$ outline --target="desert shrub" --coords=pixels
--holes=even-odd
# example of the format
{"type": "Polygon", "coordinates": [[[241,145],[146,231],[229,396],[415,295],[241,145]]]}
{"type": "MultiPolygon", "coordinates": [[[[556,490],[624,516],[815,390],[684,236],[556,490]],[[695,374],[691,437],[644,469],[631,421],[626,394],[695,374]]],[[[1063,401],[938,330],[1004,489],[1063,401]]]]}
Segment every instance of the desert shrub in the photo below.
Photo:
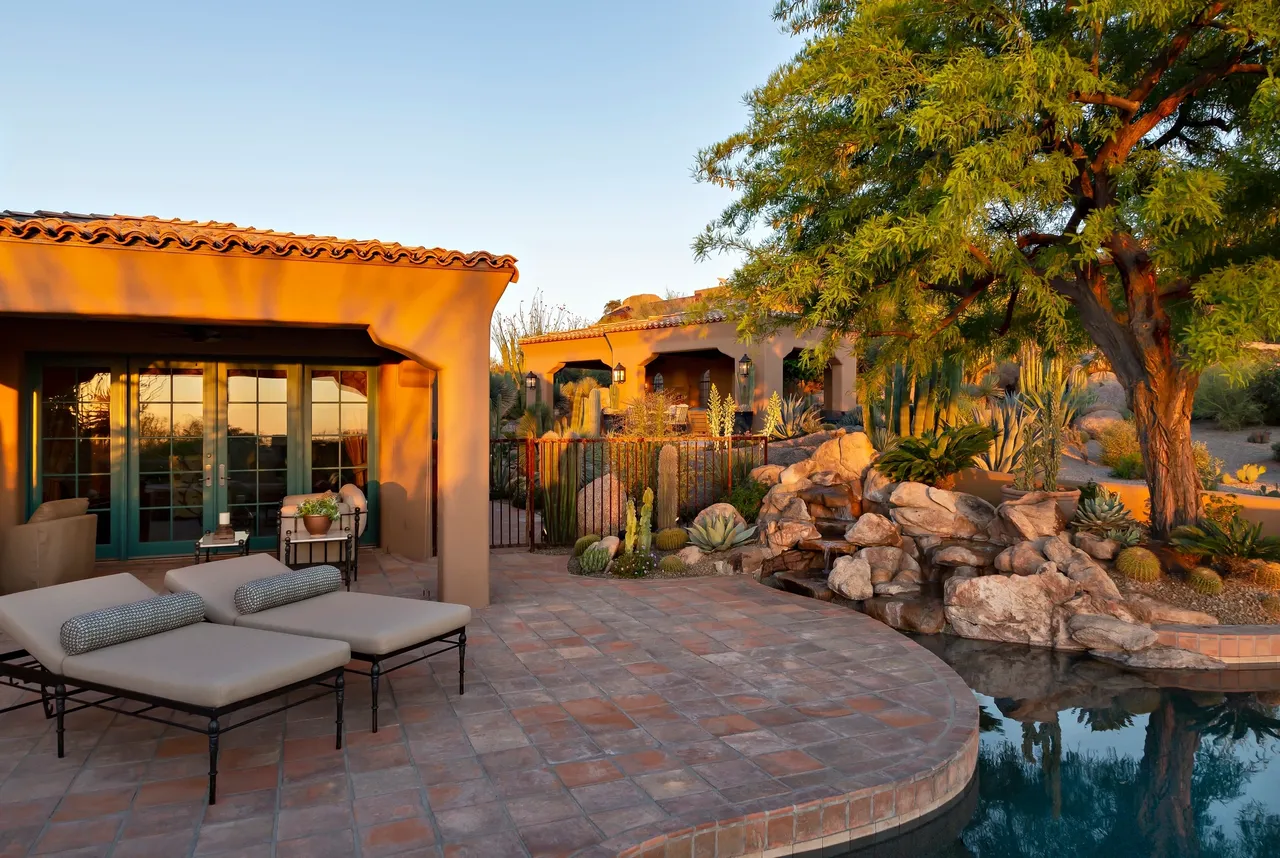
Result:
{"type": "Polygon", "coordinates": [[[1095,485],[1091,496],[1086,497],[1082,491],[1075,515],[1071,523],[1073,529],[1101,536],[1112,530],[1126,530],[1136,525],[1130,512],[1117,494],[1095,485]]]}
{"type": "Polygon", "coordinates": [[[1098,434],[1097,439],[1102,448],[1101,463],[1108,467],[1115,468],[1120,461],[1126,457],[1137,456],[1141,462],[1141,449],[1137,434],[1136,425],[1131,421],[1116,421],[1106,425],[1098,434]]]}
{"type": "Polygon", "coordinates": [[[1145,466],[1140,454],[1131,453],[1124,455],[1117,459],[1111,468],[1110,475],[1118,479],[1143,479],[1145,475],[1145,466]]]}
{"type": "Polygon", "coordinates": [[[1261,412],[1261,420],[1268,425],[1280,425],[1280,365],[1272,365],[1261,369],[1253,377],[1249,383],[1248,390],[1251,398],[1258,406],[1261,412]]]}
{"type": "Polygon", "coordinates": [[[1263,409],[1251,390],[1251,380],[1235,378],[1223,368],[1213,366],[1202,375],[1193,401],[1193,417],[1213,419],[1219,428],[1233,430],[1261,423],[1263,419],[1263,409]]]}
{"type": "Polygon", "coordinates": [[[784,401],[775,390],[768,401],[765,410],[763,433],[772,438],[781,440],[807,435],[820,430],[822,425],[820,412],[810,397],[796,395],[784,401]]]}
{"type": "Polygon", "coordinates": [[[756,532],[756,526],[745,527],[730,515],[718,516],[705,516],[701,522],[697,522],[686,529],[689,536],[689,542],[705,552],[727,551],[751,542],[756,532]]]}
{"type": "Polygon", "coordinates": [[[1262,523],[1252,524],[1239,515],[1223,523],[1210,519],[1203,519],[1197,524],[1175,528],[1170,535],[1170,543],[1182,551],[1207,559],[1228,574],[1238,574],[1252,569],[1256,560],[1280,561],[1280,538],[1261,536],[1262,523]]]}
{"type": "Polygon", "coordinates": [[[1202,518],[1224,526],[1232,520],[1240,516],[1243,508],[1233,497],[1227,494],[1202,495],[1203,507],[1202,518]]]}
{"type": "Polygon", "coordinates": [[[1205,443],[1197,441],[1192,444],[1193,453],[1197,474],[1202,488],[1207,491],[1215,490],[1219,485],[1223,468],[1225,464],[1223,460],[1212,455],[1205,443]]]}
{"type": "Polygon", "coordinates": [[[749,479],[744,482],[738,482],[736,478],[732,488],[722,496],[721,501],[731,504],[748,523],[756,521],[763,499],[771,487],[758,481],[749,479]]]}
{"type": "Polygon", "coordinates": [[[634,552],[629,554],[620,555],[614,559],[611,570],[614,575],[621,577],[645,577],[657,568],[658,561],[654,555],[646,552],[634,552]]]}

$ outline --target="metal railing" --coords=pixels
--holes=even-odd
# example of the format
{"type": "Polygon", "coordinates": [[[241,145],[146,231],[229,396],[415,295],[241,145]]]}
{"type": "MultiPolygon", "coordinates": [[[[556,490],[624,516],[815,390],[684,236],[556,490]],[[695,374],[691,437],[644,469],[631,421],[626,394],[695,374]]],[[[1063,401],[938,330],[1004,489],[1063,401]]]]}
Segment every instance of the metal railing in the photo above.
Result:
{"type": "Polygon", "coordinates": [[[677,515],[686,524],[698,511],[726,496],[736,482],[746,480],[751,469],[767,462],[767,437],[754,435],[726,437],[631,438],[627,437],[490,440],[490,547],[571,545],[581,534],[616,534],[624,528],[626,503],[629,498],[639,507],[645,487],[659,492],[659,456],[664,445],[676,448],[677,515]]]}

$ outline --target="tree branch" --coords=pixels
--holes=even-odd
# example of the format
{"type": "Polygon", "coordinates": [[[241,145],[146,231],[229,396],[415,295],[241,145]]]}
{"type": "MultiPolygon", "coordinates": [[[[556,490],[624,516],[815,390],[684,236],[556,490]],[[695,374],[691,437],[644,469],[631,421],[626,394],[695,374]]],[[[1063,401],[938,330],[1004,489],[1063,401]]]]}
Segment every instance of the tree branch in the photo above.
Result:
{"type": "Polygon", "coordinates": [[[1011,327],[1014,316],[1015,307],[1019,296],[1020,286],[1014,286],[1010,294],[1006,309],[1004,321],[998,330],[996,335],[1001,337],[1007,334],[1011,327]]]}
{"type": "Polygon", "coordinates": [[[1150,94],[1163,76],[1185,50],[1197,32],[1210,24],[1226,7],[1226,3],[1218,2],[1208,7],[1194,20],[1176,34],[1167,48],[1156,58],[1148,72],[1142,76],[1129,94],[1128,100],[1140,104],[1150,94]]]}
{"type": "Polygon", "coordinates": [[[1189,120],[1185,118],[1185,113],[1180,110],[1172,126],[1158,138],[1150,143],[1147,148],[1154,149],[1159,149],[1176,139],[1180,138],[1182,131],[1189,129],[1212,127],[1219,129],[1225,133],[1232,130],[1230,123],[1223,119],[1216,117],[1211,117],[1201,120],[1189,120]]]}
{"type": "Polygon", "coordinates": [[[1140,109],[1140,102],[1118,96],[1105,93],[1088,93],[1074,92],[1071,96],[1071,100],[1078,103],[1105,106],[1118,109],[1132,116],[1140,109]]]}

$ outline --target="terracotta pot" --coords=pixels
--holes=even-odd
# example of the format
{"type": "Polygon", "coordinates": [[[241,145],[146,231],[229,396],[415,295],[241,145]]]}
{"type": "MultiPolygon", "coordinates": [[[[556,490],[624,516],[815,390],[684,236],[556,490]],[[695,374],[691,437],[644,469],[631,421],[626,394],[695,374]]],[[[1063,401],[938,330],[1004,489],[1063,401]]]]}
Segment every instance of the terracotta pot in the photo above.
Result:
{"type": "MultiPolygon", "coordinates": [[[[1066,521],[1070,522],[1074,517],[1078,507],[1080,495],[1080,489],[1065,490],[1042,493],[1054,498],[1066,521]]],[[[1001,495],[1007,499],[1018,499],[1030,493],[1024,490],[1016,489],[1009,485],[1001,486],[1001,495]]]]}
{"type": "Polygon", "coordinates": [[[332,524],[332,520],[328,516],[320,515],[305,515],[303,518],[303,523],[308,533],[314,536],[322,536],[328,533],[332,524]]]}

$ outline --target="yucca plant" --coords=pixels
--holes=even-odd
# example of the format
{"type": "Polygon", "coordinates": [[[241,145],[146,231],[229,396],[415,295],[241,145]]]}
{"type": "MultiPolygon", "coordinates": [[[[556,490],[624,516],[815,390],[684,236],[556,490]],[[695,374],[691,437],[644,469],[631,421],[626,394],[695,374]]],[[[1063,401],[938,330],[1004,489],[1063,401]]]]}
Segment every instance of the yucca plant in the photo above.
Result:
{"type": "Polygon", "coordinates": [[[1126,531],[1136,526],[1131,514],[1118,495],[1098,486],[1095,496],[1080,501],[1070,527],[1079,532],[1085,532],[1104,537],[1110,531],[1126,531]]]}
{"type": "Polygon", "coordinates": [[[938,434],[928,432],[919,437],[904,437],[890,450],[882,454],[875,463],[875,468],[894,482],[915,481],[942,488],[952,488],[956,474],[967,468],[973,467],[977,458],[988,450],[995,433],[985,425],[970,424],[965,426],[949,428],[938,434]]]}
{"type": "Polygon", "coordinates": [[[1171,544],[1188,553],[1207,559],[1228,574],[1238,574],[1251,570],[1254,561],[1280,561],[1280,538],[1261,536],[1262,523],[1251,524],[1239,515],[1221,522],[1210,519],[1201,519],[1197,525],[1188,525],[1175,528],[1170,535],[1171,544]]]}
{"type": "Polygon", "coordinates": [[[766,404],[763,433],[776,440],[782,440],[798,437],[816,432],[821,428],[821,414],[808,397],[802,396],[792,396],[783,401],[775,390],[766,404]]]}
{"type": "Polygon", "coordinates": [[[752,540],[756,532],[756,526],[747,527],[737,521],[733,515],[705,516],[701,521],[685,529],[689,535],[689,542],[705,552],[725,551],[742,545],[752,540]]]}
{"type": "Polygon", "coordinates": [[[1002,396],[991,401],[986,399],[972,409],[972,422],[985,426],[993,432],[993,438],[988,449],[976,458],[976,465],[986,470],[1004,473],[1014,473],[1018,466],[1035,416],[1014,397],[1002,396]]]}

